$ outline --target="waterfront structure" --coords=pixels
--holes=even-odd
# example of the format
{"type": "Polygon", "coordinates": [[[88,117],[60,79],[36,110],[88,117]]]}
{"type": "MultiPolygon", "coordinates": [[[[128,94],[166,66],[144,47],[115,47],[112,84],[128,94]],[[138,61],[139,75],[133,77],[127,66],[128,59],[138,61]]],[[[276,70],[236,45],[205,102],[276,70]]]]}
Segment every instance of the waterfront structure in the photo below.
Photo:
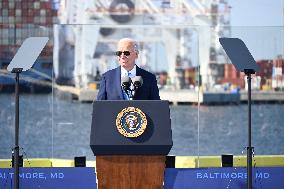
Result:
{"type": "Polygon", "coordinates": [[[6,69],[18,49],[24,40],[28,37],[38,37],[42,36],[49,37],[50,39],[47,45],[44,49],[34,67],[33,71],[28,73],[22,74],[27,77],[28,83],[32,82],[32,83],[43,80],[51,80],[52,74],[53,29],[53,24],[56,23],[57,18],[56,1],[40,0],[41,1],[35,0],[1,0],[0,5],[1,9],[0,14],[0,87],[1,89],[14,84],[14,79],[7,73],[6,69]]]}
{"type": "MultiPolygon", "coordinates": [[[[230,7],[226,0],[207,0],[195,1],[183,0],[179,1],[167,0],[154,0],[138,1],[124,0],[120,1],[114,0],[81,1],[77,0],[72,1],[62,0],[59,13],[59,19],[61,24],[75,24],[68,26],[69,34],[66,41],[70,42],[70,46],[74,46],[74,54],[70,53],[68,60],[74,60],[74,72],[75,86],[79,88],[87,88],[94,80],[97,70],[101,73],[115,66],[115,57],[112,55],[115,50],[115,45],[118,39],[126,36],[135,38],[138,42],[140,47],[140,57],[138,61],[138,65],[153,72],[157,72],[166,71],[173,88],[184,88],[187,82],[180,82],[183,77],[180,70],[200,65],[200,72],[202,80],[202,85],[207,86],[213,85],[215,81],[211,73],[209,64],[219,62],[225,63],[226,60],[218,42],[219,37],[230,37],[230,7]]],[[[58,58],[54,59],[55,71],[55,75],[59,74],[59,68],[61,63],[58,58]]],[[[59,52],[58,50],[61,45],[58,35],[55,35],[55,49],[59,52]]],[[[58,26],[62,28],[55,28],[55,33],[60,33],[63,26],[58,26]]],[[[66,65],[66,70],[70,69],[66,65]]]]}
{"type": "MultiPolygon", "coordinates": [[[[284,81],[283,76],[284,60],[280,57],[272,60],[259,60],[255,62],[259,65],[260,69],[255,75],[253,75],[252,81],[252,85],[253,89],[258,90],[280,90],[284,88],[284,84],[283,86],[284,81]]],[[[225,85],[223,84],[229,83],[232,85],[240,87],[242,89],[246,88],[246,78],[244,78],[244,74],[240,72],[237,71],[232,64],[224,64],[224,73],[223,77],[221,76],[222,79],[217,83],[225,85]]]]}
{"type": "Polygon", "coordinates": [[[280,59],[277,59],[273,60],[272,65],[273,63],[272,74],[272,88],[276,90],[283,90],[284,88],[284,76],[283,78],[284,72],[284,59],[278,58],[280,59]]]}

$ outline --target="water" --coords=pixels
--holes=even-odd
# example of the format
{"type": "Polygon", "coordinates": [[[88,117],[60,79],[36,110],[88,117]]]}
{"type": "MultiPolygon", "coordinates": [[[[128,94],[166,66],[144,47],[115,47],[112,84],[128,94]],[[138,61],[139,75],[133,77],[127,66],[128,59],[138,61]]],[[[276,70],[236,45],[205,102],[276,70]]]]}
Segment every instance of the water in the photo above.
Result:
{"type": "MultiPolygon", "coordinates": [[[[72,159],[76,156],[87,156],[87,159],[94,159],[89,146],[89,141],[91,120],[92,104],[80,103],[76,101],[70,101],[62,100],[51,95],[26,95],[20,96],[20,146],[23,148],[22,153],[28,158],[65,158],[72,159]]],[[[190,156],[203,155],[218,155],[230,153],[236,155],[241,155],[247,145],[247,104],[240,105],[220,106],[192,106],[188,105],[178,106],[171,106],[171,119],[174,145],[170,153],[172,155],[186,155],[190,156]],[[199,123],[198,120],[198,110],[199,112],[199,123]]],[[[284,104],[254,104],[252,107],[252,141],[256,154],[260,155],[284,154],[284,104]]],[[[15,105],[14,100],[14,96],[10,94],[0,94],[0,158],[10,158],[14,142],[14,111],[15,105]]]]}

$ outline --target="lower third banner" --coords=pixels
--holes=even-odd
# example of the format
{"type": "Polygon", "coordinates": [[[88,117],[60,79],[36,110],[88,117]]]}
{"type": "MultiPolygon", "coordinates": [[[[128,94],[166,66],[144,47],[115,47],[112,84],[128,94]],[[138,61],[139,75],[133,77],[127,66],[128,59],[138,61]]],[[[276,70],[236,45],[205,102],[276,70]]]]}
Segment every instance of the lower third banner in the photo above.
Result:
{"type": "MultiPolygon", "coordinates": [[[[231,168],[206,168],[184,169],[170,168],[166,170],[165,177],[165,184],[164,189],[186,189],[190,188],[199,189],[206,189],[204,188],[217,189],[223,188],[230,189],[242,189],[247,187],[247,175],[246,168],[231,168]]],[[[253,168],[253,174],[252,172],[253,180],[253,188],[266,189],[284,189],[284,167],[262,167],[260,168],[253,168]]]]}
{"type": "MultiPolygon", "coordinates": [[[[246,168],[201,168],[187,169],[169,168],[165,170],[164,189],[186,189],[190,188],[199,189],[206,189],[204,188],[217,189],[223,188],[230,189],[242,189],[247,187],[247,177],[246,168]]],[[[73,189],[97,189],[96,180],[95,168],[86,167],[60,168],[52,167],[54,168],[20,168],[20,189],[27,189],[37,188],[46,189],[60,189],[64,188],[73,189]]],[[[253,168],[253,188],[266,189],[284,189],[284,167],[263,167],[259,168],[253,168]]],[[[14,169],[10,168],[0,168],[0,189],[13,189],[14,169]]]]}

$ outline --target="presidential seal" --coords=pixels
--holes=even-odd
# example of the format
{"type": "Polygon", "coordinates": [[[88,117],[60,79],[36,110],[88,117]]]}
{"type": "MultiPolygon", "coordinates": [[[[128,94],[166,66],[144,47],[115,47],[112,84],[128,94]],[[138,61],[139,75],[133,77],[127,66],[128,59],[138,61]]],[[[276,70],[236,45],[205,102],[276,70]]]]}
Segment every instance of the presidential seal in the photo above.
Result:
{"type": "Polygon", "coordinates": [[[129,137],[134,138],[139,136],[143,134],[145,130],[147,125],[147,121],[146,116],[139,108],[131,107],[126,107],[128,108],[124,108],[117,116],[116,121],[116,126],[120,134],[121,134],[126,137],[129,137]]]}

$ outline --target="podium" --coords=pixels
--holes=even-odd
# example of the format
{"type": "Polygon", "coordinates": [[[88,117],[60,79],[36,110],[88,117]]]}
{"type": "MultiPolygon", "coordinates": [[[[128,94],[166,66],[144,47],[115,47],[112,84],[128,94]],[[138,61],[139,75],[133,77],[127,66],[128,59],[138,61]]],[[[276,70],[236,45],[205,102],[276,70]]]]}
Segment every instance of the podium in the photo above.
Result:
{"type": "Polygon", "coordinates": [[[131,189],[135,188],[144,189],[162,189],[163,185],[165,165],[165,157],[169,152],[173,144],[172,139],[170,117],[170,113],[168,101],[150,100],[152,101],[138,100],[136,101],[98,101],[94,102],[93,107],[92,124],[90,138],[90,146],[96,158],[96,169],[99,189],[131,189]]]}

